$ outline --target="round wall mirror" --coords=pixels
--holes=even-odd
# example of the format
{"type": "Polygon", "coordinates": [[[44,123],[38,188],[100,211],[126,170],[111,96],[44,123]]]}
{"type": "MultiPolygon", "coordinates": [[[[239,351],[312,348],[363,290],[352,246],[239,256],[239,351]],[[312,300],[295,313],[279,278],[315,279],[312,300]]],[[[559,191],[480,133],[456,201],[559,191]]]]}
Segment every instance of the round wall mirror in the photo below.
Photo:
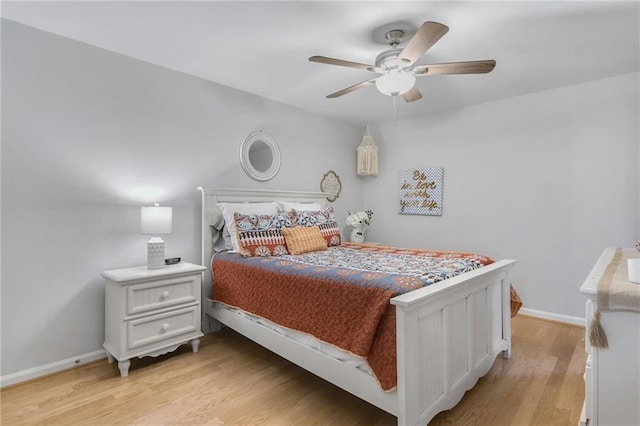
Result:
{"type": "Polygon", "coordinates": [[[262,131],[257,131],[252,133],[241,143],[240,150],[240,159],[241,165],[244,170],[251,178],[261,181],[269,180],[275,176],[280,166],[280,153],[279,148],[272,136],[262,131]]]}

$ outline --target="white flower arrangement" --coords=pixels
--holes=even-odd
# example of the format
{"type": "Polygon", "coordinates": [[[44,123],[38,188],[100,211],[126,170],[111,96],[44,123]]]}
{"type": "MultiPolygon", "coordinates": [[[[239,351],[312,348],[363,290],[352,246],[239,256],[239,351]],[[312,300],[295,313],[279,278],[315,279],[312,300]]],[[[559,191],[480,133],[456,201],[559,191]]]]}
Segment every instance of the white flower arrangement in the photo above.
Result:
{"type": "Polygon", "coordinates": [[[346,220],[347,224],[353,227],[360,227],[364,225],[369,225],[371,220],[373,216],[373,211],[369,210],[365,210],[367,211],[362,211],[356,212],[352,214],[350,213],[346,220]]]}

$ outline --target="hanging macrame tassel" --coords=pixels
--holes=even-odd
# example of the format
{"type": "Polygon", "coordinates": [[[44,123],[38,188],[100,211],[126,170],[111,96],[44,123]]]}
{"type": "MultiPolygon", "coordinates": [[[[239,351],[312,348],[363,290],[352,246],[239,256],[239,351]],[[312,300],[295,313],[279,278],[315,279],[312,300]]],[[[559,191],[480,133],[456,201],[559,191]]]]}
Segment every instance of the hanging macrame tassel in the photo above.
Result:
{"type": "Polygon", "coordinates": [[[591,346],[603,349],[608,349],[608,342],[606,334],[600,320],[600,311],[596,310],[594,314],[590,325],[589,334],[589,339],[591,346]]]}

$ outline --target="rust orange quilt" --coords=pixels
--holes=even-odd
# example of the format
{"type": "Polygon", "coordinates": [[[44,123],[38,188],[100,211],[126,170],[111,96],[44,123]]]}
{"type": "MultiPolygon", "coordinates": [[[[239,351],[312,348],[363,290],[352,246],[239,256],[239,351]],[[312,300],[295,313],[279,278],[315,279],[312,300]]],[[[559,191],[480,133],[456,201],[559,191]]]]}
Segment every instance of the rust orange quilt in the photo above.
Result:
{"type": "Polygon", "coordinates": [[[390,391],[396,387],[395,307],[389,302],[394,296],[491,264],[493,260],[485,256],[468,253],[402,249],[383,246],[346,244],[318,252],[274,257],[244,257],[235,253],[218,253],[212,261],[213,283],[213,300],[244,310],[291,329],[310,334],[323,341],[366,359],[384,391],[390,391]]]}

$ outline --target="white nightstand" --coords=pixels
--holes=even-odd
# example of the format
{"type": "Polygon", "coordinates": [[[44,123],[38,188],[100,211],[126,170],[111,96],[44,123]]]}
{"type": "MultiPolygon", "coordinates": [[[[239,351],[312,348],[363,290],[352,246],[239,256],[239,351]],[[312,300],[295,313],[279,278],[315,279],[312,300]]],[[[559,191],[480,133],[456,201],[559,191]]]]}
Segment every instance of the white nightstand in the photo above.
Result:
{"type": "Polygon", "coordinates": [[[174,350],[181,345],[190,341],[194,352],[198,352],[199,338],[204,335],[201,331],[201,293],[202,273],[206,268],[202,266],[183,262],[159,269],[149,269],[145,266],[106,271],[101,274],[106,280],[105,291],[105,339],[104,346],[110,364],[116,359],[122,377],[127,377],[131,357],[158,356],[174,350]]]}

